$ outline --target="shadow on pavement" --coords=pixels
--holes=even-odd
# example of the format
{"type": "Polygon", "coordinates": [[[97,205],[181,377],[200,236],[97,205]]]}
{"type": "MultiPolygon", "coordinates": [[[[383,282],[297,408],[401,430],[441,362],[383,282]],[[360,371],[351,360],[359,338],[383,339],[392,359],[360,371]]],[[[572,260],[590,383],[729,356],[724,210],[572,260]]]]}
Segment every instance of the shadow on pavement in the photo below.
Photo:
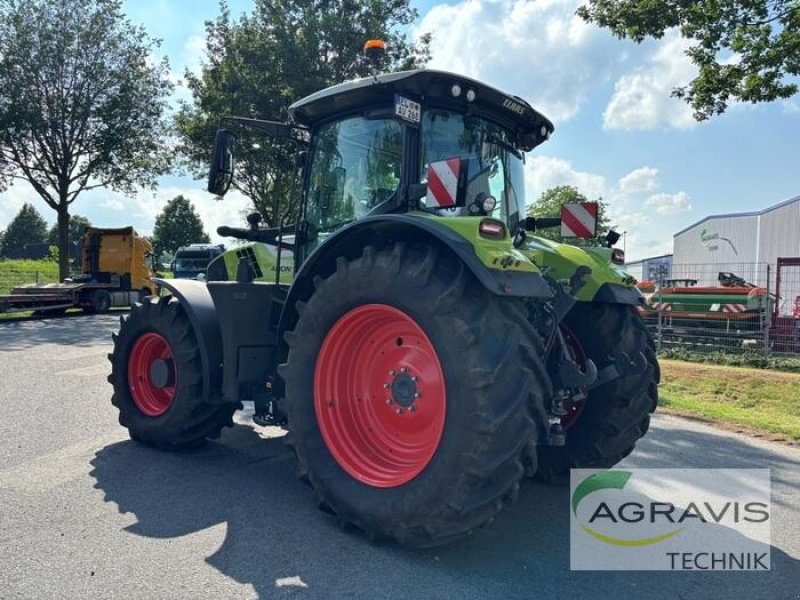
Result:
{"type": "MultiPolygon", "coordinates": [[[[219,550],[205,559],[210,565],[235,581],[252,585],[260,597],[307,596],[311,597],[530,598],[731,598],[796,598],[800,583],[800,564],[778,548],[772,548],[772,572],[570,572],[568,490],[535,484],[524,485],[518,502],[503,512],[493,523],[465,541],[443,548],[414,552],[391,545],[371,545],[361,534],[340,529],[333,518],[316,510],[310,489],[295,478],[295,458],[279,439],[263,439],[249,426],[240,425],[226,432],[219,442],[189,453],[168,455],[126,440],[99,450],[92,461],[92,476],[108,502],[117,503],[120,512],[132,512],[138,521],[126,531],[150,538],[168,538],[186,535],[225,522],[228,534],[219,550]],[[278,579],[298,577],[309,587],[278,587],[278,579]]],[[[708,457],[709,436],[679,435],[671,437],[660,430],[628,466],[668,467],[662,453],[675,445],[696,457],[705,457],[704,464],[679,464],[683,466],[764,466],[745,443],[734,440],[708,457]]]]}
{"type": "Polygon", "coordinates": [[[127,310],[115,310],[103,315],[86,315],[79,313],[57,317],[35,317],[19,320],[0,320],[0,352],[5,351],[11,352],[25,350],[40,344],[50,344],[68,346],[92,346],[106,342],[111,345],[111,333],[118,330],[120,317],[127,314],[127,310]]]}

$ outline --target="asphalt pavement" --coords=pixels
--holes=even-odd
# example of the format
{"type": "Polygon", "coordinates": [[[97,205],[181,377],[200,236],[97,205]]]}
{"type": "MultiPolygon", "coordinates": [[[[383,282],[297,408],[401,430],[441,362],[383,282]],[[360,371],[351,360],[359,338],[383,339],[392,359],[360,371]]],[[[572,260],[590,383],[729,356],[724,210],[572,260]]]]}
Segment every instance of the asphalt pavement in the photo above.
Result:
{"type": "Polygon", "coordinates": [[[800,599],[800,450],[723,431],[680,418],[658,415],[648,435],[623,464],[629,467],[725,467],[772,468],[773,491],[772,570],[768,572],[574,572],[569,569],[568,490],[531,483],[524,486],[517,502],[467,541],[434,550],[408,551],[391,544],[372,544],[356,532],[341,529],[333,518],[316,510],[310,489],[295,478],[295,461],[276,430],[252,426],[247,410],[237,416],[237,427],[226,430],[220,440],[188,453],[162,453],[132,442],[117,422],[106,379],[110,366],[106,358],[119,314],[0,323],[0,599],[124,598],[128,599],[237,598],[517,598],[649,598],[743,598],[800,599]]]}

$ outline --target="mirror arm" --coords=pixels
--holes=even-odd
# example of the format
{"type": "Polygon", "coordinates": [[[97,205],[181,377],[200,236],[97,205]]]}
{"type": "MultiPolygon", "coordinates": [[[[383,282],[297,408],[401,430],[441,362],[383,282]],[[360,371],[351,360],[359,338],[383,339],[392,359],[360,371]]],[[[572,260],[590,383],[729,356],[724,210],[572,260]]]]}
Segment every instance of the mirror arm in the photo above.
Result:
{"type": "Polygon", "coordinates": [[[277,121],[272,121],[240,117],[223,117],[220,121],[221,125],[227,122],[237,124],[250,129],[253,129],[274,138],[283,139],[289,139],[304,143],[308,143],[310,138],[310,133],[308,129],[299,126],[277,121]]]}
{"type": "Polygon", "coordinates": [[[545,217],[541,218],[527,217],[520,222],[520,225],[524,230],[532,232],[541,229],[552,228],[561,226],[561,217],[551,217],[549,218],[545,217]]]}
{"type": "MultiPolygon", "coordinates": [[[[281,234],[290,234],[295,233],[296,226],[293,224],[280,228],[258,229],[258,230],[235,228],[224,226],[217,227],[217,234],[223,237],[231,237],[248,241],[264,243],[270,245],[278,245],[281,234]]],[[[281,246],[290,250],[294,248],[294,244],[290,244],[281,240],[280,241],[281,246]]]]}

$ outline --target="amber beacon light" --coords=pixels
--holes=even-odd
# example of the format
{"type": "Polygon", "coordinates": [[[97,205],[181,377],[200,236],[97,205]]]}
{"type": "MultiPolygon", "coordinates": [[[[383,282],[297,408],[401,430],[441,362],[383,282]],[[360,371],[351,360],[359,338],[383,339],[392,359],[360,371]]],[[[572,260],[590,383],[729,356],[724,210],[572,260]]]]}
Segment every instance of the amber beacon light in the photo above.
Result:
{"type": "Polygon", "coordinates": [[[371,61],[377,63],[383,58],[386,48],[385,42],[381,40],[368,40],[364,45],[364,55],[371,61]]]}

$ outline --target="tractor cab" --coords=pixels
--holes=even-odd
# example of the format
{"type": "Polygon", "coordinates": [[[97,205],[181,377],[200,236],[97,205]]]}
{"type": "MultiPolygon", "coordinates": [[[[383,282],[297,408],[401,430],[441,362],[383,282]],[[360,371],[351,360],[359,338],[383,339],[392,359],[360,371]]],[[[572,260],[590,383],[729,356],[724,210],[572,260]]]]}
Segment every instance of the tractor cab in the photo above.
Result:
{"type": "MultiPolygon", "coordinates": [[[[435,216],[490,216],[513,229],[525,213],[524,153],[548,139],[554,129],[552,123],[521,99],[465,77],[441,71],[418,70],[378,75],[328,88],[296,102],[289,108],[290,122],[280,123],[235,118],[227,120],[235,127],[243,127],[298,143],[307,155],[304,165],[296,231],[293,245],[296,268],[332,235],[350,223],[371,216],[419,211],[435,216]]],[[[232,182],[235,135],[228,129],[218,131],[208,190],[221,196],[232,182]]],[[[226,232],[246,239],[276,244],[279,231],[254,229],[244,232],[225,228],[226,232]]]]}

